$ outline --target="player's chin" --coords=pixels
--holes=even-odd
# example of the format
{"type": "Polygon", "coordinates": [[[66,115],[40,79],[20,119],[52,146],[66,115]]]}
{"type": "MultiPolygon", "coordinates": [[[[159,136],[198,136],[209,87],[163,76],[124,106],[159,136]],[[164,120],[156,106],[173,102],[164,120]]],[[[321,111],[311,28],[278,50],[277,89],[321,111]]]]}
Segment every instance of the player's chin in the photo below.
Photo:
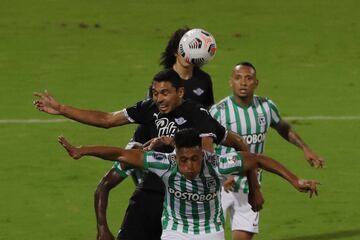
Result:
{"type": "Polygon", "coordinates": [[[192,180],[194,180],[196,178],[196,174],[194,173],[184,173],[184,175],[187,179],[192,180]]]}

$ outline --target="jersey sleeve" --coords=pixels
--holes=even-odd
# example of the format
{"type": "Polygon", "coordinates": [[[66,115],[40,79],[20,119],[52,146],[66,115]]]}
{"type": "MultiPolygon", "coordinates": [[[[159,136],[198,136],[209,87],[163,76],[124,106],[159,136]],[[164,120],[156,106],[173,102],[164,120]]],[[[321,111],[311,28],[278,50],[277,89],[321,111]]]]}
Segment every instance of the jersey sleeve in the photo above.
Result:
{"type": "Polygon", "coordinates": [[[243,175],[243,170],[244,172],[243,165],[243,159],[242,155],[238,152],[232,152],[227,154],[221,155],[219,157],[219,173],[224,176],[227,176],[233,174],[239,174],[243,175]]]}
{"type": "Polygon", "coordinates": [[[198,110],[193,112],[194,118],[194,124],[196,128],[200,132],[200,136],[203,137],[209,136],[214,138],[214,143],[219,144],[226,138],[227,130],[218,122],[213,118],[205,108],[201,107],[198,110]]]}
{"type": "Polygon", "coordinates": [[[281,117],[278,109],[276,105],[272,100],[268,99],[267,98],[270,110],[271,124],[271,125],[275,125],[279,123],[281,119],[281,117]]]}
{"type": "Polygon", "coordinates": [[[122,169],[120,162],[116,162],[113,164],[113,168],[121,177],[125,178],[130,175],[131,175],[131,173],[135,170],[133,169],[126,170],[122,169]]]}
{"type": "Polygon", "coordinates": [[[132,122],[143,124],[144,124],[150,121],[149,117],[150,109],[153,103],[151,99],[148,99],[138,102],[133,106],[126,108],[124,111],[129,121],[132,122]]]}
{"type": "Polygon", "coordinates": [[[153,172],[160,177],[166,173],[170,168],[171,167],[171,163],[170,158],[171,160],[171,154],[167,154],[159,152],[151,151],[146,151],[148,152],[144,152],[144,169],[148,170],[152,172],[153,172]]]}

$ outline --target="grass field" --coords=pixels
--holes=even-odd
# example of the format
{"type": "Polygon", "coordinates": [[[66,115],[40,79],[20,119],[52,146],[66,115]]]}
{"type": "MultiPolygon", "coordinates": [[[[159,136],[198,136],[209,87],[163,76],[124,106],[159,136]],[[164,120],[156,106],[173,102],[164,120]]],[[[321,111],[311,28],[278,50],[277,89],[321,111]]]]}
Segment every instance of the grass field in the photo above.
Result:
{"type": "MultiPolygon", "coordinates": [[[[93,193],[98,182],[112,164],[88,158],[74,163],[56,143],[57,136],[62,134],[77,144],[108,144],[125,146],[135,126],[128,126],[109,130],[97,129],[72,122],[44,123],[8,122],[8,120],[51,119],[59,118],[37,112],[32,105],[32,92],[47,89],[63,103],[81,107],[109,111],[118,110],[143,98],[151,78],[160,68],[158,60],[171,32],[182,26],[200,27],[212,32],[218,42],[218,51],[214,60],[204,68],[212,75],[216,101],[229,94],[227,83],[232,66],[239,61],[249,60],[257,67],[260,84],[257,94],[271,97],[277,103],[284,117],[295,116],[360,116],[360,82],[360,16],[358,12],[360,2],[353,0],[336,1],[332,0],[220,1],[190,0],[178,1],[129,1],[111,1],[0,0],[0,147],[2,151],[0,163],[0,239],[33,239],[70,240],[95,239],[96,231],[93,203],[93,193]]],[[[359,165],[360,119],[347,120],[298,120],[292,122],[295,128],[312,148],[328,161],[325,170],[311,169],[303,159],[302,153],[282,140],[273,131],[268,135],[267,154],[283,162],[300,176],[319,179],[321,183],[319,198],[309,199],[303,194],[295,192],[287,183],[272,175],[265,174],[263,187],[266,203],[261,216],[261,233],[255,238],[261,240],[289,240],[360,239],[360,210],[359,165]]],[[[121,221],[134,185],[129,180],[111,193],[108,213],[111,229],[116,233],[121,221]]]]}

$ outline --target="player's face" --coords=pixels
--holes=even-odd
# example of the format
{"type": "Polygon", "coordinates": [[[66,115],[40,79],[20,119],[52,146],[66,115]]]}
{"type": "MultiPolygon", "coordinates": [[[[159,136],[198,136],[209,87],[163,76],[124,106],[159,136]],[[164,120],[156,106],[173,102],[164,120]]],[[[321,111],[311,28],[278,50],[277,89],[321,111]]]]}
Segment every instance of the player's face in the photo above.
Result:
{"type": "Polygon", "coordinates": [[[248,66],[240,65],[238,65],[234,67],[230,81],[230,85],[233,90],[234,95],[238,97],[243,98],[253,97],[256,88],[258,84],[258,80],[256,79],[256,75],[254,69],[248,66]]]}
{"type": "Polygon", "coordinates": [[[200,172],[202,166],[203,160],[203,155],[202,150],[198,147],[193,147],[189,148],[182,148],[176,149],[176,155],[179,172],[184,175],[186,179],[193,180],[197,177],[200,172]]]}
{"type": "Polygon", "coordinates": [[[178,49],[178,51],[175,55],[176,59],[176,63],[174,64],[179,65],[182,67],[185,68],[193,67],[193,65],[187,62],[184,57],[182,57],[178,49]]]}
{"type": "Polygon", "coordinates": [[[160,82],[154,81],[152,85],[152,97],[154,102],[157,106],[160,112],[164,113],[168,113],[171,112],[183,102],[182,98],[184,93],[184,89],[182,88],[176,89],[171,83],[166,81],[160,82]]]}

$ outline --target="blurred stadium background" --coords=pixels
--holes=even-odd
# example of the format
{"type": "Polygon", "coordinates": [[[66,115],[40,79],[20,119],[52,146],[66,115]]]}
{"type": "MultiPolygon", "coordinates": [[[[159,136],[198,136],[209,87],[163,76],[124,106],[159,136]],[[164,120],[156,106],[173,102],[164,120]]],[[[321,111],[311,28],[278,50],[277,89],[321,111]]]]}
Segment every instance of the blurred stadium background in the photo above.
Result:
{"type": "MultiPolygon", "coordinates": [[[[320,196],[312,200],[295,191],[286,183],[274,176],[265,173],[263,188],[266,201],[261,217],[261,233],[255,238],[260,240],[276,239],[283,240],[360,239],[359,177],[360,104],[360,47],[360,28],[359,1],[351,0],[336,1],[332,0],[221,1],[203,0],[166,1],[130,0],[117,1],[21,0],[0,0],[0,147],[2,151],[0,159],[0,239],[44,239],[61,240],[96,239],[96,229],[93,205],[93,193],[98,182],[112,164],[87,158],[75,163],[58,145],[55,138],[62,133],[76,144],[108,144],[124,146],[131,136],[134,125],[108,130],[98,129],[71,122],[31,123],[31,119],[59,119],[37,112],[32,105],[32,92],[47,89],[61,102],[81,107],[108,111],[119,110],[143,98],[154,74],[160,70],[159,57],[171,33],[176,29],[185,25],[207,29],[215,36],[219,49],[214,60],[203,68],[212,75],[216,101],[231,93],[227,83],[233,64],[245,60],[250,61],[257,67],[260,83],[257,94],[271,97],[278,105],[284,117],[306,117],[292,120],[292,124],[310,146],[327,160],[326,170],[311,169],[303,158],[302,153],[282,140],[272,131],[268,136],[266,154],[280,160],[302,177],[320,179],[320,196]],[[312,116],[328,116],[333,118],[305,119],[312,116]]],[[[112,231],[116,234],[134,186],[130,179],[111,193],[108,216],[112,231]]]]}

